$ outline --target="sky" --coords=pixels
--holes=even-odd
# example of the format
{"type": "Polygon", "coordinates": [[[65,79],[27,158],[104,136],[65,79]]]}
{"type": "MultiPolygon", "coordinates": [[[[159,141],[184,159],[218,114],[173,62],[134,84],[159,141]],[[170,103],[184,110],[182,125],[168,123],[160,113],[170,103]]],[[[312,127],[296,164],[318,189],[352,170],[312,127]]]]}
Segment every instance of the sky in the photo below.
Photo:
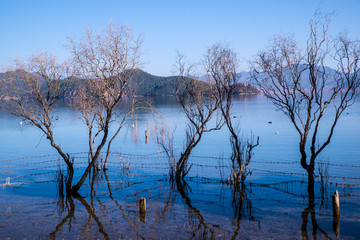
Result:
{"type": "Polygon", "coordinates": [[[330,26],[330,35],[335,37],[340,32],[346,30],[351,38],[360,40],[360,0],[301,0],[296,1],[292,0],[187,0],[96,0],[0,0],[0,70],[4,71],[14,58],[19,57],[25,59],[35,52],[46,51],[55,55],[62,61],[69,57],[66,47],[69,37],[81,37],[89,27],[95,32],[101,32],[110,21],[120,25],[130,25],[136,34],[142,34],[144,41],[142,49],[142,69],[154,75],[167,76],[174,74],[174,62],[178,51],[185,55],[190,62],[199,60],[210,45],[220,42],[226,42],[237,52],[241,60],[243,70],[247,70],[248,62],[262,49],[266,46],[273,36],[280,34],[284,35],[293,34],[296,40],[301,44],[305,43],[309,33],[309,22],[317,8],[324,12],[335,12],[334,17],[330,26]]]}

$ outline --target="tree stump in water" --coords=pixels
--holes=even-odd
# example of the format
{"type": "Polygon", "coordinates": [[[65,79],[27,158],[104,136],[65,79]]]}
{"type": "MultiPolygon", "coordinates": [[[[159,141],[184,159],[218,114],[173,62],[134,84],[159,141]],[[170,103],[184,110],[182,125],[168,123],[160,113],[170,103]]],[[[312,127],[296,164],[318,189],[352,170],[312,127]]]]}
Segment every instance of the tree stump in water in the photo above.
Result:
{"type": "Polygon", "coordinates": [[[337,238],[339,237],[340,233],[340,204],[338,190],[336,190],[332,196],[333,214],[333,230],[337,238]]]}
{"type": "Polygon", "coordinates": [[[139,208],[140,210],[140,220],[145,223],[146,223],[146,200],[143,196],[140,200],[139,208]]]}

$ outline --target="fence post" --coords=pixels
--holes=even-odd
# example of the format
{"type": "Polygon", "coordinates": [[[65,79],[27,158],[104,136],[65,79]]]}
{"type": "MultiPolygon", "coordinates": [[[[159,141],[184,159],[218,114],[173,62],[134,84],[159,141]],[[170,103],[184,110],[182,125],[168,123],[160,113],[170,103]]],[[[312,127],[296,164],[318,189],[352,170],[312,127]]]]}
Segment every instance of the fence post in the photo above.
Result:
{"type": "Polygon", "coordinates": [[[333,214],[333,230],[337,238],[339,237],[340,233],[340,207],[339,194],[337,189],[332,196],[333,214]]]}
{"type": "Polygon", "coordinates": [[[139,209],[140,207],[140,220],[145,223],[146,223],[146,200],[143,196],[140,200],[139,209]]]}

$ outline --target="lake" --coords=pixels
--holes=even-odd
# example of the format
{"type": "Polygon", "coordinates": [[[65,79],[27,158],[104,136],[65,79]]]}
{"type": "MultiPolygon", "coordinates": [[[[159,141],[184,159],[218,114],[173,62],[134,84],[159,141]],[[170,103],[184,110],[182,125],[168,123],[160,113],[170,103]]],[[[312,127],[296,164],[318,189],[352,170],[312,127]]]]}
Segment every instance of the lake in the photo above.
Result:
{"type": "MultiPolygon", "coordinates": [[[[360,239],[360,101],[345,111],[336,128],[332,141],[318,158],[315,173],[319,175],[319,168],[325,170],[325,177],[316,177],[315,190],[315,208],[310,210],[307,192],[307,175],[300,165],[299,137],[289,120],[262,95],[236,97],[233,107],[233,120],[240,124],[244,140],[259,136],[260,144],[254,150],[252,161],[249,167],[252,171],[240,193],[231,186],[223,182],[230,174],[230,160],[231,150],[227,128],[206,134],[192,153],[189,161],[193,165],[182,186],[168,180],[168,160],[154,138],[154,126],[150,113],[142,112],[123,131],[113,144],[108,170],[97,175],[93,183],[86,181],[80,192],[81,197],[60,198],[57,192],[56,177],[59,167],[65,169],[56,152],[51,148],[47,139],[34,127],[11,115],[4,109],[0,109],[0,239],[191,239],[324,239],[329,238],[360,239]],[[340,195],[340,222],[335,222],[332,211],[331,196],[337,188],[340,195]],[[139,213],[139,199],[146,197],[147,212],[145,216],[139,213]],[[151,134],[145,144],[145,130],[151,134]]],[[[74,157],[77,179],[87,163],[87,131],[78,113],[64,103],[55,109],[56,120],[54,128],[55,138],[64,151],[74,157]]],[[[173,98],[156,98],[153,103],[174,131],[174,151],[179,156],[183,146],[187,121],[173,98]]],[[[331,118],[325,118],[321,131],[323,138],[331,118]]]]}

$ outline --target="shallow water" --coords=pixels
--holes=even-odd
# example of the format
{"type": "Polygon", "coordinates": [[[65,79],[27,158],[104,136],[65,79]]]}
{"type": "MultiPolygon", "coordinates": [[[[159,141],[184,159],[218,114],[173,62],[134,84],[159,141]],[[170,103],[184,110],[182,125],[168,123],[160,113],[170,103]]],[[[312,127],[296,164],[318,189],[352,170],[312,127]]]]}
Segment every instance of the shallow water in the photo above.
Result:
{"type": "MultiPolygon", "coordinates": [[[[46,239],[50,238],[57,239],[190,239],[222,239],[337,238],[336,234],[342,239],[357,239],[360,234],[360,137],[360,106],[358,102],[345,112],[337,127],[332,141],[319,158],[318,162],[327,163],[329,175],[323,189],[317,177],[315,187],[315,209],[308,209],[306,174],[299,164],[298,137],[288,119],[274,109],[271,103],[260,95],[238,98],[233,106],[234,120],[239,121],[245,139],[252,135],[260,137],[260,145],[255,148],[251,168],[254,172],[247,178],[246,185],[239,191],[235,191],[231,186],[221,183],[219,165],[224,165],[225,177],[229,175],[229,157],[231,153],[226,129],[206,135],[192,154],[190,162],[194,164],[185,182],[181,185],[169,181],[167,159],[152,137],[153,130],[149,115],[143,113],[138,116],[138,136],[135,144],[131,124],[114,143],[108,171],[99,173],[91,189],[89,180],[79,192],[82,197],[62,199],[57,196],[55,177],[59,163],[58,157],[47,141],[36,128],[20,123],[21,120],[9,115],[4,109],[0,109],[0,185],[0,239],[46,239]],[[339,189],[341,206],[340,226],[334,228],[330,195],[339,189]],[[147,210],[145,219],[139,215],[139,200],[142,196],[147,199],[147,210]],[[150,131],[149,143],[144,143],[144,130],[150,131]]],[[[74,156],[77,173],[81,172],[87,161],[86,149],[87,145],[86,130],[77,112],[63,104],[56,109],[56,114],[59,118],[54,129],[57,140],[65,151],[74,156]]],[[[159,99],[155,100],[154,104],[172,126],[176,126],[174,141],[177,154],[181,152],[185,133],[186,121],[173,99],[159,99]]]]}

